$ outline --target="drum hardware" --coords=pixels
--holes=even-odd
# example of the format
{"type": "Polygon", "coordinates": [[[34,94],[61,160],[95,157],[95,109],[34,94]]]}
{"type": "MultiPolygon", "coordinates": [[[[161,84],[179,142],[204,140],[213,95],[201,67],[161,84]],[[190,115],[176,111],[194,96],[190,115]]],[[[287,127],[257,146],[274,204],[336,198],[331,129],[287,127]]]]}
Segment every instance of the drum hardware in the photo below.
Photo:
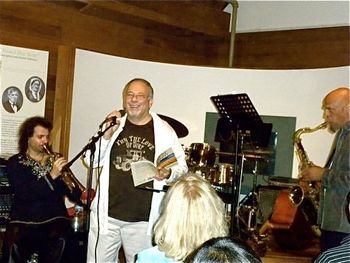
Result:
{"type": "Polygon", "coordinates": [[[273,153],[268,150],[262,150],[258,149],[256,150],[247,150],[240,153],[220,152],[215,153],[220,156],[223,155],[229,156],[240,157],[241,162],[242,160],[241,167],[243,168],[244,161],[249,161],[252,166],[252,172],[253,177],[252,188],[251,192],[238,204],[238,208],[236,212],[236,218],[238,226],[236,230],[241,231],[241,234],[247,235],[247,238],[252,240],[255,246],[262,248],[266,248],[266,240],[267,236],[259,234],[259,226],[263,223],[262,215],[258,201],[257,184],[257,178],[259,174],[259,167],[262,163],[269,162],[269,156],[273,153]],[[244,203],[249,200],[248,204],[244,203]]]}
{"type": "Polygon", "coordinates": [[[258,256],[263,257],[265,256],[268,246],[267,243],[267,235],[261,235],[261,234],[257,232],[253,232],[250,236],[250,240],[247,241],[247,242],[256,253],[258,256]]]}
{"type": "Polygon", "coordinates": [[[216,148],[211,145],[207,143],[192,143],[189,148],[188,153],[188,163],[191,168],[191,166],[198,167],[210,167],[214,166],[216,158],[216,148]]]}
{"type": "Polygon", "coordinates": [[[299,180],[294,178],[282,177],[278,176],[274,176],[269,178],[268,184],[272,186],[285,187],[285,188],[292,187],[298,184],[299,180]]]}
{"type": "Polygon", "coordinates": [[[221,154],[235,157],[233,158],[224,158],[231,160],[229,162],[233,164],[235,169],[232,187],[232,193],[233,197],[231,200],[232,209],[231,210],[231,235],[240,237],[241,233],[240,221],[244,221],[248,225],[249,238],[260,241],[260,237],[255,232],[255,216],[258,206],[256,199],[256,191],[257,169],[255,168],[254,175],[253,198],[254,200],[251,207],[248,207],[248,220],[241,220],[240,215],[241,208],[239,200],[241,191],[244,163],[244,161],[250,158],[254,161],[256,167],[258,161],[267,159],[265,155],[253,153],[243,153],[242,151],[247,144],[245,139],[249,139],[251,145],[262,147],[268,146],[272,129],[272,124],[264,124],[247,94],[243,93],[241,94],[232,94],[216,96],[212,96],[211,99],[220,115],[217,125],[215,139],[222,144],[232,143],[232,153],[227,154],[221,152],[221,154]]]}
{"type": "Polygon", "coordinates": [[[257,228],[257,209],[255,206],[249,205],[241,205],[239,208],[239,217],[245,228],[245,230],[251,233],[255,231],[257,228]]]}
{"type": "Polygon", "coordinates": [[[218,155],[230,156],[237,157],[235,156],[242,157],[249,159],[253,159],[264,160],[266,159],[264,156],[256,154],[248,153],[238,153],[238,154],[227,152],[217,152],[217,156],[218,155]]]}
{"type": "Polygon", "coordinates": [[[75,211],[74,217],[72,219],[71,224],[74,232],[84,232],[85,228],[85,222],[86,214],[83,207],[78,205],[75,205],[74,209],[75,211]]]}
{"type": "MultiPolygon", "coordinates": [[[[260,244],[263,237],[256,234],[259,220],[259,211],[256,186],[257,186],[258,164],[262,162],[266,162],[270,151],[248,151],[240,153],[223,152],[217,152],[215,148],[206,143],[192,143],[186,150],[188,166],[190,171],[200,175],[209,181],[213,187],[228,206],[227,213],[231,215],[231,223],[238,226],[239,222],[243,222],[245,230],[251,235],[254,240],[258,240],[260,244]],[[240,157],[238,167],[243,167],[243,165],[245,160],[250,160],[254,163],[253,176],[252,203],[248,206],[242,205],[237,209],[232,210],[232,200],[238,198],[234,196],[240,191],[240,187],[242,176],[242,174],[239,176],[240,182],[235,177],[234,165],[226,163],[215,164],[216,157],[222,155],[240,157]]],[[[243,169],[238,170],[243,174],[243,169]]]]}
{"type": "Polygon", "coordinates": [[[258,227],[259,223],[259,213],[258,208],[250,205],[241,205],[239,208],[239,222],[244,226],[239,229],[241,238],[247,240],[247,242],[250,246],[259,256],[263,257],[267,251],[268,237],[267,233],[261,233],[258,227]]]}
{"type": "Polygon", "coordinates": [[[253,149],[246,149],[242,150],[242,153],[245,154],[260,155],[258,156],[265,155],[272,155],[273,153],[273,151],[261,148],[257,148],[253,149]]]}
{"type": "Polygon", "coordinates": [[[223,186],[224,185],[230,186],[232,185],[234,174],[233,176],[234,170],[233,165],[224,163],[222,164],[215,164],[214,167],[210,168],[209,172],[206,177],[207,180],[213,185],[223,186]]]}
{"type": "Polygon", "coordinates": [[[255,166],[252,172],[253,176],[253,182],[252,191],[240,202],[239,213],[238,215],[240,219],[244,224],[248,232],[253,232],[257,231],[258,221],[258,215],[261,214],[259,210],[258,198],[257,187],[257,177],[258,161],[256,158],[255,162],[255,166]],[[250,199],[250,204],[248,205],[244,205],[244,203],[248,200],[246,199],[250,199]]]}

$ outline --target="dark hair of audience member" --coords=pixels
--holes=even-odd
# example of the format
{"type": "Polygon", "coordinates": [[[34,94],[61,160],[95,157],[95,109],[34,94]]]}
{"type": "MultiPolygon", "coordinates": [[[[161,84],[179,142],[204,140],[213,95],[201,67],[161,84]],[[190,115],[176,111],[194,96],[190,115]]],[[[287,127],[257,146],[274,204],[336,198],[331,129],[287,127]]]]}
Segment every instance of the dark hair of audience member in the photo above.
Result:
{"type": "Polygon", "coordinates": [[[210,239],[204,243],[190,254],[184,261],[184,263],[261,263],[262,261],[250,247],[241,241],[233,239],[226,237],[219,237],[210,239]]]}

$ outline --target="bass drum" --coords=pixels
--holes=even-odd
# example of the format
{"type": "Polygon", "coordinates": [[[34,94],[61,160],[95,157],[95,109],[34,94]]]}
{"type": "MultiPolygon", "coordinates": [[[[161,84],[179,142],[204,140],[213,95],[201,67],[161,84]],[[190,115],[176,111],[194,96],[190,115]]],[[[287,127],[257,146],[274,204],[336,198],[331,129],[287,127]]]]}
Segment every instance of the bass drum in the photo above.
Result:
{"type": "Polygon", "coordinates": [[[188,165],[191,167],[213,167],[215,163],[216,157],[216,148],[207,143],[192,143],[189,148],[188,151],[188,165]]]}

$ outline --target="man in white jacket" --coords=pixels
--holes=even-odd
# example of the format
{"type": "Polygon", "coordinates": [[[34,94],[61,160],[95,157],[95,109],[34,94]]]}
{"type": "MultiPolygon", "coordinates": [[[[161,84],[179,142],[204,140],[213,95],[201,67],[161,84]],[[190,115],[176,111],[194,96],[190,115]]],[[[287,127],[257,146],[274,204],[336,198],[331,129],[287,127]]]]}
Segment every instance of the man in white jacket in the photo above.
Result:
{"type": "MultiPolygon", "coordinates": [[[[130,167],[131,162],[147,159],[151,161],[156,165],[156,161],[159,155],[171,148],[178,162],[169,169],[165,168],[158,168],[153,183],[149,187],[161,190],[163,186],[172,182],[188,170],[183,149],[175,132],[168,123],[163,120],[156,114],[150,111],[153,101],[153,88],[147,80],[137,78],[128,82],[123,91],[123,107],[126,113],[123,117],[121,111],[113,111],[107,117],[105,127],[115,122],[114,126],[106,131],[100,143],[96,143],[96,153],[100,153],[100,162],[103,167],[100,176],[96,196],[91,205],[90,225],[88,245],[87,262],[117,262],[119,250],[122,245],[127,262],[134,262],[134,256],[140,251],[152,246],[152,227],[159,214],[159,207],[165,192],[155,192],[147,191],[134,187],[130,167]]],[[[90,163],[88,154],[85,162],[90,163]]],[[[96,158],[94,167],[98,165],[96,158]]]]}

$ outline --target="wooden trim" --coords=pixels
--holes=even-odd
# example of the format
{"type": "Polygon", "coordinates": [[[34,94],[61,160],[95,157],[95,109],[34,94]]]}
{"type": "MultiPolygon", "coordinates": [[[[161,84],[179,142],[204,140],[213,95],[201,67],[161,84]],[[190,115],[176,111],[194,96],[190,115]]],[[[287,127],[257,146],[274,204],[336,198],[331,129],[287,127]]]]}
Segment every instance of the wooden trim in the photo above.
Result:
{"type": "Polygon", "coordinates": [[[145,26],[154,30],[160,27],[162,31],[167,30],[171,31],[177,29],[190,32],[193,34],[205,34],[211,36],[220,37],[229,33],[230,14],[221,10],[205,5],[203,1],[181,1],[180,3],[175,1],[164,1],[160,4],[156,1],[116,1],[112,3],[107,1],[89,1],[91,2],[79,11],[83,14],[92,15],[103,19],[121,23],[128,21],[128,23],[139,27],[145,26]]]}
{"type": "Polygon", "coordinates": [[[59,46],[58,51],[56,82],[54,105],[53,124],[54,127],[51,135],[52,137],[53,149],[58,150],[64,157],[68,156],[69,144],[70,131],[71,115],[72,101],[73,87],[74,73],[75,57],[75,48],[71,47],[63,46],[59,46]]]}

